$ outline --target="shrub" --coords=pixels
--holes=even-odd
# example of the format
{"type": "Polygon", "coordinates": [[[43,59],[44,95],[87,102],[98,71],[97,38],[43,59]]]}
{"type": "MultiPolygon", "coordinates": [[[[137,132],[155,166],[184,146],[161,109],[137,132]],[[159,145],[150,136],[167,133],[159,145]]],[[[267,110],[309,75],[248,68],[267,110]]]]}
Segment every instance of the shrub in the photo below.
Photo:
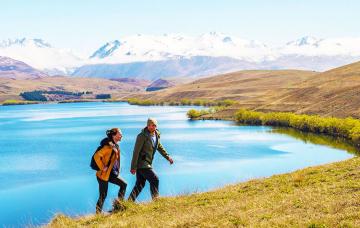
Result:
{"type": "Polygon", "coordinates": [[[110,99],[111,97],[111,95],[109,94],[97,94],[95,98],[98,99],[110,99]]]}
{"type": "Polygon", "coordinates": [[[192,119],[197,118],[201,116],[201,112],[197,110],[193,109],[190,109],[187,113],[188,118],[192,119]]]}
{"type": "Polygon", "coordinates": [[[308,132],[327,134],[332,136],[345,138],[353,141],[358,145],[360,145],[360,120],[355,119],[350,117],[345,119],[336,118],[332,117],[323,117],[316,115],[301,115],[292,113],[278,112],[274,112],[266,113],[246,110],[241,108],[235,115],[236,121],[243,124],[260,125],[278,126],[295,128],[301,131],[308,132]]]}
{"type": "Polygon", "coordinates": [[[181,99],[180,104],[183,105],[191,105],[192,103],[190,99],[181,99]]]}
{"type": "Polygon", "coordinates": [[[20,93],[21,98],[22,96],[25,100],[32,101],[47,101],[47,98],[42,94],[45,92],[41,91],[33,91],[29,92],[26,92],[20,93]]]}
{"type": "Polygon", "coordinates": [[[225,100],[219,101],[217,102],[217,106],[231,106],[238,103],[236,102],[238,101],[227,99],[225,100]]]}

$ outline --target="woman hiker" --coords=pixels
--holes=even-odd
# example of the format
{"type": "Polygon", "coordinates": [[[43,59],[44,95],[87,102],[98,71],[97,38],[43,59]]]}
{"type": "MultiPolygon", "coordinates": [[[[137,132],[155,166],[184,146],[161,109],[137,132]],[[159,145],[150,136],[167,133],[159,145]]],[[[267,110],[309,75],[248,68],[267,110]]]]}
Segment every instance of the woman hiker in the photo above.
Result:
{"type": "Polygon", "coordinates": [[[104,201],[107,195],[108,187],[109,182],[119,186],[120,188],[118,194],[119,200],[123,200],[126,191],[127,183],[119,176],[120,166],[120,149],[118,144],[121,140],[122,136],[121,130],[117,128],[115,128],[106,131],[107,137],[102,140],[100,144],[100,149],[94,155],[94,159],[100,170],[96,172],[96,175],[99,186],[99,197],[96,206],[96,213],[101,213],[104,201]]]}

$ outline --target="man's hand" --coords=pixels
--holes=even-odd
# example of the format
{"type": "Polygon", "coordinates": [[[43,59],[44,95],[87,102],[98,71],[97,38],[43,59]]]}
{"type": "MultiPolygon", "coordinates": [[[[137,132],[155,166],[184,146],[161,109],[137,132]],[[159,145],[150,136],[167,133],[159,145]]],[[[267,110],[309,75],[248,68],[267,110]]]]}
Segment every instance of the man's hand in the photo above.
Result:
{"type": "Polygon", "coordinates": [[[135,169],[132,169],[130,170],[131,174],[135,175],[136,171],[135,169]]]}
{"type": "Polygon", "coordinates": [[[173,160],[170,156],[168,159],[168,160],[171,165],[173,164],[173,160]]]}

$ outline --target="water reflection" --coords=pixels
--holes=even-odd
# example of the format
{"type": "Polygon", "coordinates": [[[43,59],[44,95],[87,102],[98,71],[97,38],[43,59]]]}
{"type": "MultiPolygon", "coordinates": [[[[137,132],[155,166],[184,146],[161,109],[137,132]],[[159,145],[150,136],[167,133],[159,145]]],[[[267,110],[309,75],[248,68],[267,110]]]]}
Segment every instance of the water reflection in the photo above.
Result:
{"type": "Polygon", "coordinates": [[[352,142],[343,138],[337,137],[327,136],[329,135],[317,134],[308,132],[304,132],[291,128],[281,128],[277,127],[279,128],[274,128],[268,131],[271,133],[286,135],[290,136],[294,138],[302,141],[306,143],[310,143],[320,145],[330,146],[330,147],[346,151],[355,155],[358,156],[360,155],[360,148],[356,147],[352,142]]]}

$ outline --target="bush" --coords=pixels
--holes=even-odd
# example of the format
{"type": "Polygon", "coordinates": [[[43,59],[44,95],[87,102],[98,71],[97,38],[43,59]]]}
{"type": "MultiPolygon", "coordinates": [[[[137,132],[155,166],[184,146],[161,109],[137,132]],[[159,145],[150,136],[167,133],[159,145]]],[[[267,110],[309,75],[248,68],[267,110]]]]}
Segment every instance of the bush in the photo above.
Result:
{"type": "Polygon", "coordinates": [[[26,92],[20,93],[21,98],[22,96],[25,100],[32,101],[47,101],[47,98],[42,94],[45,92],[41,91],[33,91],[29,92],[26,92]]]}
{"type": "Polygon", "coordinates": [[[235,115],[237,122],[244,124],[289,127],[297,129],[301,131],[307,132],[320,133],[343,138],[351,140],[360,146],[360,120],[349,118],[343,119],[331,117],[323,117],[316,115],[302,115],[291,113],[279,112],[275,112],[265,113],[240,109],[235,115]]]}
{"type": "Polygon", "coordinates": [[[188,118],[193,119],[200,117],[202,115],[201,111],[196,110],[194,109],[190,109],[187,113],[188,118]]]}
{"type": "Polygon", "coordinates": [[[111,97],[111,95],[109,94],[97,94],[95,98],[98,99],[110,99],[111,97]]]}
{"type": "Polygon", "coordinates": [[[237,104],[237,101],[228,99],[222,101],[218,101],[217,103],[217,106],[231,106],[237,104]]]}
{"type": "Polygon", "coordinates": [[[191,100],[187,99],[181,99],[180,104],[183,105],[191,105],[191,103],[192,105],[191,100]]]}
{"type": "Polygon", "coordinates": [[[39,103],[35,101],[31,101],[15,100],[6,100],[1,104],[5,106],[8,105],[18,105],[33,104],[37,104],[39,103]]]}
{"type": "Polygon", "coordinates": [[[128,103],[134,105],[138,105],[147,106],[160,104],[162,103],[151,100],[147,99],[148,100],[142,100],[135,98],[131,98],[127,100],[128,103]]]}

